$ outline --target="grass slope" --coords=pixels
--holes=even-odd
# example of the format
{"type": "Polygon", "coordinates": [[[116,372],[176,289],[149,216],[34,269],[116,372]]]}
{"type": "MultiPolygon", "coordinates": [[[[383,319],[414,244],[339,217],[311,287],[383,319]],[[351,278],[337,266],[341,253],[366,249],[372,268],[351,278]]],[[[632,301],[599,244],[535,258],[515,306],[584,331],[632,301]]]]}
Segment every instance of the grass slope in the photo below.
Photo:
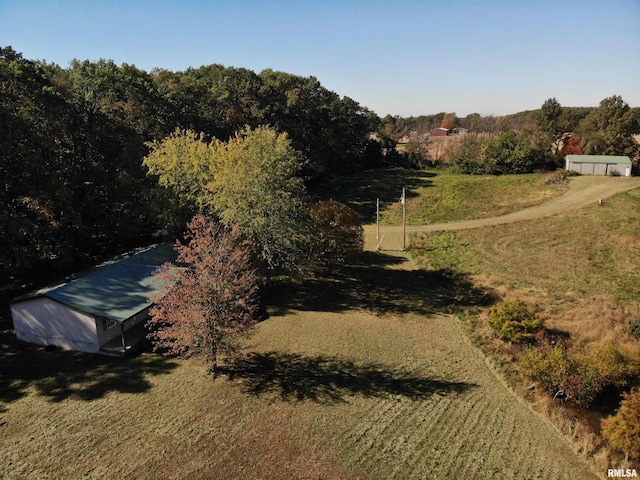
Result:
{"type": "Polygon", "coordinates": [[[472,230],[421,234],[415,246],[415,253],[426,264],[438,269],[449,268],[484,277],[486,282],[496,288],[526,296],[543,308],[553,327],[568,331],[576,338],[585,341],[625,343],[631,349],[640,354],[638,342],[627,335],[624,326],[624,319],[640,315],[640,188],[621,193],[599,206],[594,202],[579,211],[541,219],[472,230]]]}
{"type": "Polygon", "coordinates": [[[347,203],[358,211],[365,222],[370,223],[375,222],[376,197],[380,199],[382,212],[381,221],[384,225],[397,225],[402,223],[402,207],[399,202],[403,187],[407,187],[407,221],[409,225],[424,225],[439,222],[484,218],[502,215],[536,205],[561,195],[567,191],[566,184],[544,185],[547,174],[491,176],[487,175],[477,176],[458,175],[439,170],[425,171],[395,169],[383,171],[370,171],[341,180],[338,184],[324,186],[323,194],[347,203]]]}
{"type": "Polygon", "coordinates": [[[270,310],[271,317],[260,325],[247,346],[249,354],[227,364],[224,377],[212,383],[198,361],[179,361],[146,354],[126,361],[67,352],[49,352],[16,341],[7,329],[0,336],[3,359],[0,372],[0,478],[186,478],[301,479],[596,478],[586,465],[551,425],[534,413],[502,384],[479,351],[467,341],[455,320],[442,313],[461,305],[483,305],[487,300],[484,292],[471,288],[465,278],[446,271],[417,272],[406,259],[369,252],[360,263],[340,270],[335,278],[319,279],[281,290],[270,310]]]}

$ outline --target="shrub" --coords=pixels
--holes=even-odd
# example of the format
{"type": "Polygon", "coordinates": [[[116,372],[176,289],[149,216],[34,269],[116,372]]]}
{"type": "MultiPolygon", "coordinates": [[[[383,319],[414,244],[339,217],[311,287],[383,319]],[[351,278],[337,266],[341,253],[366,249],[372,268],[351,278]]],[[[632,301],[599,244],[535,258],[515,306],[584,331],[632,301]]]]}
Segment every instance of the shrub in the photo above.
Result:
{"type": "Polygon", "coordinates": [[[571,357],[564,347],[557,345],[538,348],[530,348],[523,353],[520,359],[520,367],[525,374],[539,381],[547,387],[554,396],[560,394],[565,398],[570,399],[580,405],[590,406],[609,385],[618,388],[630,385],[640,372],[640,365],[626,357],[617,347],[610,345],[599,347],[586,354],[571,357]]]}
{"type": "Polygon", "coordinates": [[[602,420],[602,434],[613,448],[622,452],[629,456],[640,460],[640,389],[636,389],[630,393],[624,394],[624,398],[616,415],[610,417],[602,420]]]}
{"type": "Polygon", "coordinates": [[[565,349],[558,345],[550,347],[534,348],[534,347],[527,349],[522,355],[520,359],[520,366],[525,374],[539,381],[547,386],[554,395],[559,391],[564,379],[571,373],[572,366],[565,349]]]}
{"type": "Polygon", "coordinates": [[[627,327],[629,334],[635,337],[636,338],[640,338],[640,317],[634,317],[636,318],[632,318],[627,321],[627,327]]]}
{"type": "Polygon", "coordinates": [[[533,341],[536,333],[541,329],[543,322],[534,311],[530,310],[526,303],[520,300],[506,300],[498,305],[491,308],[489,312],[489,324],[499,337],[506,340],[518,343],[529,342],[533,341]]]}

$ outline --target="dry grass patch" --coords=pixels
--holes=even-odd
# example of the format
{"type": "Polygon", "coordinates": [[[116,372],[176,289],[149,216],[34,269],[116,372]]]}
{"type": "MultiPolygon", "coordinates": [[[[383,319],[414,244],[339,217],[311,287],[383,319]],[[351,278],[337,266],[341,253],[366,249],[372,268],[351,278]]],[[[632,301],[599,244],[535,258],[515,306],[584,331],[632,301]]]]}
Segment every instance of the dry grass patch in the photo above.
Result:
{"type": "Polygon", "coordinates": [[[247,346],[247,356],[228,360],[223,377],[214,382],[205,375],[205,365],[196,361],[177,361],[148,354],[124,361],[66,352],[45,352],[36,347],[20,346],[7,330],[0,338],[7,352],[20,348],[9,364],[2,364],[1,478],[139,478],[320,479],[577,478],[597,478],[554,428],[511,393],[486,363],[483,355],[468,342],[455,319],[440,313],[459,298],[445,296],[442,288],[437,298],[418,302],[419,294],[428,298],[435,288],[432,277],[419,275],[404,259],[398,262],[384,256],[365,256],[371,264],[368,272],[363,264],[342,271],[351,292],[332,302],[304,299],[311,290],[303,285],[280,292],[283,303],[272,310],[273,316],[257,326],[256,333],[247,346]],[[116,368],[125,379],[129,364],[136,380],[125,391],[107,373],[116,368]],[[53,378],[59,387],[67,374],[74,378],[74,387],[55,394],[41,387],[53,378]],[[399,280],[408,286],[414,308],[397,294],[399,280]],[[353,287],[360,280],[375,291],[353,287]],[[10,395],[13,385],[19,386],[19,395],[10,395]],[[42,362],[30,362],[42,355],[42,362]]]}

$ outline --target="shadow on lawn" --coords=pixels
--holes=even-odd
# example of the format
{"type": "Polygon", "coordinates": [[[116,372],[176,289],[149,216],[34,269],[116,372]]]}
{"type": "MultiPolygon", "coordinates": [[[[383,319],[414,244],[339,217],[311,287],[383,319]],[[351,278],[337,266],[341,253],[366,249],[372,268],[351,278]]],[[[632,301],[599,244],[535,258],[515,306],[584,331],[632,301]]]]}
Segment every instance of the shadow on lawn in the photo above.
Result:
{"type": "Polygon", "coordinates": [[[487,306],[494,302],[494,297],[487,291],[475,286],[465,274],[445,269],[432,271],[426,270],[406,270],[392,267],[408,261],[404,258],[381,253],[364,252],[355,263],[341,267],[335,270],[330,277],[316,277],[307,279],[297,284],[280,285],[272,294],[271,298],[276,314],[286,312],[288,308],[297,310],[338,312],[354,309],[365,309],[381,315],[411,313],[426,315],[439,312],[446,313],[460,307],[487,306]]]}
{"type": "Polygon", "coordinates": [[[381,203],[381,209],[387,204],[399,201],[403,187],[407,187],[407,198],[411,198],[415,195],[414,190],[418,188],[432,186],[433,182],[430,178],[435,178],[436,174],[418,170],[402,169],[386,169],[382,175],[380,170],[373,170],[346,177],[340,177],[339,182],[323,184],[319,188],[322,198],[332,198],[348,205],[357,212],[364,223],[370,223],[375,221],[376,199],[379,198],[381,203]]]}
{"type": "Polygon", "coordinates": [[[178,365],[172,360],[157,355],[142,355],[137,357],[121,359],[83,353],[57,350],[49,351],[45,348],[28,344],[17,340],[13,331],[3,327],[0,331],[0,413],[5,410],[4,404],[17,400],[26,395],[31,388],[35,388],[38,394],[55,403],[70,398],[88,401],[103,397],[111,392],[128,393],[141,393],[147,391],[151,386],[146,377],[150,375],[167,374],[178,365]]]}
{"type": "Polygon", "coordinates": [[[325,356],[305,357],[300,355],[274,352],[254,353],[244,358],[237,359],[231,364],[221,368],[221,373],[227,375],[230,380],[242,379],[247,393],[258,396],[264,394],[279,394],[284,401],[299,400],[310,400],[322,403],[346,402],[346,396],[359,395],[368,397],[401,396],[412,399],[424,398],[435,394],[445,396],[460,394],[477,385],[464,382],[452,382],[416,376],[402,370],[390,370],[386,367],[373,363],[361,365],[348,361],[325,356]]]}

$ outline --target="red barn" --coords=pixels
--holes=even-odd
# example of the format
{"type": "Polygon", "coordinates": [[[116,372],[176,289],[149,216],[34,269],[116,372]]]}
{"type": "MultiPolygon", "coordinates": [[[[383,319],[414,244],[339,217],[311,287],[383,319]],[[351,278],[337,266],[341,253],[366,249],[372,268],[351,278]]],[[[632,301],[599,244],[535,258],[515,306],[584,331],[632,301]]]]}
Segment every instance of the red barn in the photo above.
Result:
{"type": "Polygon", "coordinates": [[[433,136],[445,136],[449,135],[450,131],[450,130],[445,128],[439,127],[441,128],[436,128],[431,130],[430,135],[433,136]]]}

